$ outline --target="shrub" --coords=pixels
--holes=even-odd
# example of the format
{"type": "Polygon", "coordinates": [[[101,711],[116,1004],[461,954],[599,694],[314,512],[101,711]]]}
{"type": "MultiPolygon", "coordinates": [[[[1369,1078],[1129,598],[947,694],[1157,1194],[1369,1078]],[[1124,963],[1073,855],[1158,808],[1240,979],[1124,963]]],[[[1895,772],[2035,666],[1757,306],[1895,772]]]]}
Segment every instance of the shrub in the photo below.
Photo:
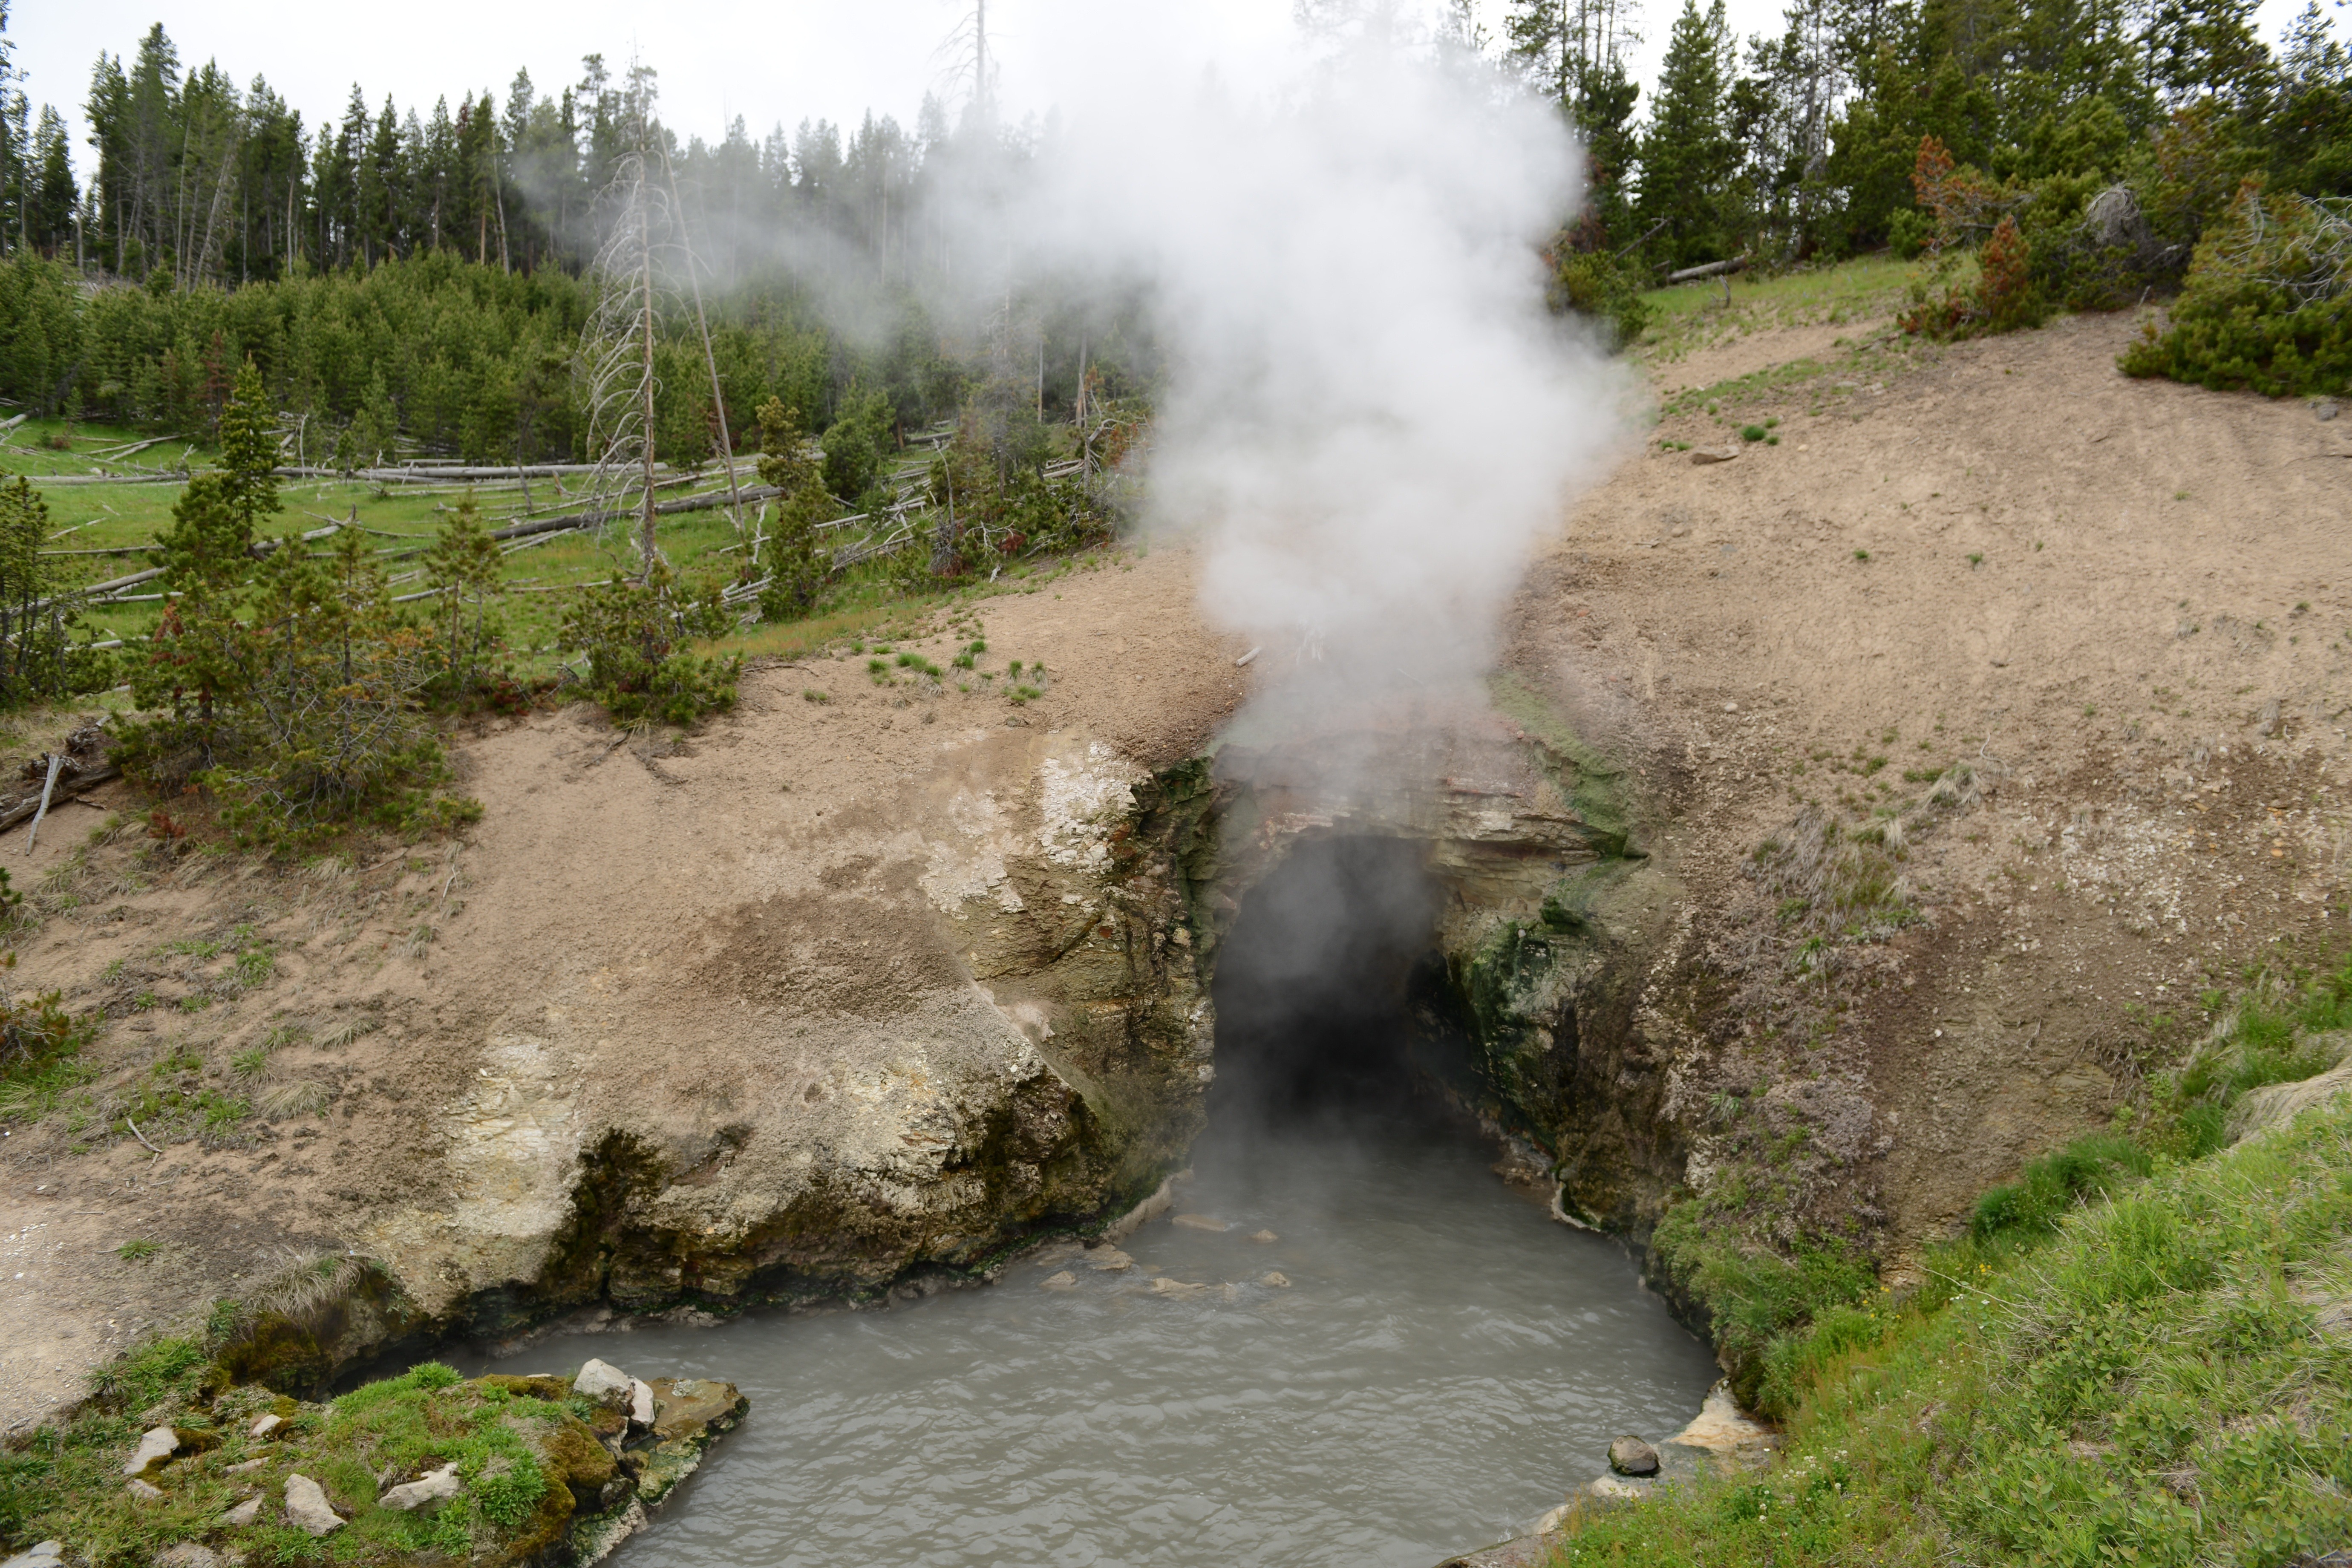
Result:
{"type": "Polygon", "coordinates": [[[482,690],[496,705],[499,693],[484,678],[486,660],[497,650],[503,631],[491,610],[491,601],[504,596],[505,587],[499,548],[484,527],[475,500],[467,494],[445,516],[436,539],[423,559],[428,588],[436,594],[429,620],[440,668],[432,682],[445,700],[462,700],[482,690]]]}
{"type": "Polygon", "coordinates": [[[1946,340],[2009,331],[2038,325],[2047,313],[2046,304],[2033,279],[2031,247],[2011,215],[2001,215],[1979,254],[1979,276],[1971,285],[1948,285],[1940,299],[1935,298],[1927,282],[1913,284],[1910,309],[1899,318],[1906,331],[1946,340]]]}
{"type": "MultiPolygon", "coordinates": [[[[76,1060],[82,1047],[95,1036],[95,1026],[88,1020],[77,1020],[63,1009],[61,994],[54,991],[21,1000],[0,984],[0,1120],[42,1113],[61,1091],[84,1076],[76,1060]]],[[[15,954],[0,959],[0,968],[14,968],[15,954]]]]}
{"type": "Polygon", "coordinates": [[[126,732],[126,762],[154,781],[167,783],[182,773],[224,804],[223,819],[245,842],[288,845],[309,840],[357,820],[405,828],[467,816],[468,803],[436,801],[431,793],[449,776],[445,756],[418,703],[435,668],[426,637],[394,616],[379,566],[356,531],[347,531],[326,560],[314,559],[298,538],[287,541],[260,565],[249,594],[188,575],[198,585],[168,608],[132,687],[143,706],[159,711],[126,732]]]}
{"type": "Polygon", "coordinates": [[[1650,309],[1642,292],[1646,280],[1638,268],[1620,262],[1616,258],[1604,252],[1562,250],[1548,295],[1555,311],[1573,311],[1602,325],[1610,336],[1612,346],[1622,348],[1638,341],[1649,323],[1650,309]]]}
{"type": "Polygon", "coordinates": [[[698,598],[682,590],[667,566],[657,562],[644,582],[619,580],[589,590],[563,618],[560,636],[564,646],[587,655],[586,688],[619,724],[633,724],[648,719],[682,726],[734,705],[742,656],[697,656],[687,645],[692,638],[718,637],[731,627],[734,616],[715,587],[698,598]]]}
{"type": "Polygon", "coordinates": [[[2152,321],[2120,363],[2126,374],[2159,375],[2215,389],[2249,389],[2274,396],[2352,390],[2352,202],[2289,195],[2269,196],[2252,182],[2242,186],[2226,216],[2198,246],[2184,289],[2161,332],[2152,321]]]}
{"type": "Polygon", "coordinates": [[[1901,208],[1893,213],[1889,221],[1888,236],[1890,247],[1897,258],[1907,260],[1915,259],[1922,254],[1935,232],[1933,218],[1915,208],[1901,208]]]}
{"type": "Polygon", "coordinates": [[[845,502],[857,503],[875,484],[887,449],[892,445],[894,418],[890,402],[885,395],[853,386],[843,399],[841,410],[824,434],[822,468],[824,489],[845,502]]]}
{"type": "MultiPolygon", "coordinates": [[[[289,846],[362,820],[404,829],[469,818],[479,807],[434,795],[449,771],[419,702],[436,662],[427,636],[394,613],[381,568],[356,530],[341,531],[322,557],[299,534],[260,542],[257,525],[279,508],[272,468],[278,454],[258,375],[246,365],[220,424],[224,468],[189,481],[156,552],[171,598],[142,659],[131,669],[133,696],[152,717],[125,730],[123,763],[156,785],[200,784],[224,805],[223,819],[244,842],[289,846]]],[[[160,836],[178,837],[178,826],[158,812],[160,836]]]]}

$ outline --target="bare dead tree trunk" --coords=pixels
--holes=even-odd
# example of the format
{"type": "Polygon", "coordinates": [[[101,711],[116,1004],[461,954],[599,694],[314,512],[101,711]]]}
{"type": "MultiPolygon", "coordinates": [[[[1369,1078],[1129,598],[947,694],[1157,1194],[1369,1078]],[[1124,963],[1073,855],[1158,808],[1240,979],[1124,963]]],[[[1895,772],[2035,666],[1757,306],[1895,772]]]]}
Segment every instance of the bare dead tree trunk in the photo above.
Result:
{"type": "MultiPolygon", "coordinates": [[[[710,382],[723,460],[726,467],[733,521],[740,537],[744,530],[740,494],[732,455],[730,432],[698,279],[698,266],[690,244],[686,247],[685,259],[698,326],[710,382]]],[[[680,228],[682,240],[691,237],[684,234],[684,210],[678,195],[674,169],[665,153],[665,172],[670,189],[672,211],[680,228]]]]}
{"type": "Polygon", "coordinates": [[[650,215],[642,201],[637,207],[640,234],[642,353],[646,371],[642,383],[644,434],[641,449],[644,481],[641,533],[641,563],[644,573],[650,577],[656,560],[655,460],[656,408],[655,404],[654,292],[650,215]]]}

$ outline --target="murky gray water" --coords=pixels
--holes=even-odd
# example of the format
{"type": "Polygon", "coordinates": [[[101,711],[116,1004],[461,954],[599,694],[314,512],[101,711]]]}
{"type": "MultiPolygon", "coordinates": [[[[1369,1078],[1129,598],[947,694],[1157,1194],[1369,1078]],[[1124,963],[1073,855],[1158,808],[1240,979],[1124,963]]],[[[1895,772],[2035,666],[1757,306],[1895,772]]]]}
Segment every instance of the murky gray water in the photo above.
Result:
{"type": "Polygon", "coordinates": [[[1419,1568],[1513,1531],[1603,1467],[1606,1443],[1621,1431],[1662,1438],[1695,1414],[1716,1370],[1706,1352],[1644,1293],[1617,1246],[1560,1226],[1488,1172],[1483,1150],[1458,1135],[1360,1120],[1349,1133],[1204,1141],[1178,1208],[1229,1223],[1219,1235],[1156,1222],[1126,1241],[1134,1269],[1102,1273],[1077,1250],[1010,1267],[1000,1284],[877,1310],[756,1319],[713,1330],[658,1330],[542,1348],[533,1361],[601,1354],[640,1376],[695,1374],[733,1380],[751,1396],[751,1416],[614,1562],[623,1568],[959,1564],[1378,1565],[1419,1568]],[[1208,1289],[1157,1295],[1154,1275],[1208,1289]],[[1070,1289],[1040,1288],[1063,1268],[1077,1276],[1070,1289]]]}

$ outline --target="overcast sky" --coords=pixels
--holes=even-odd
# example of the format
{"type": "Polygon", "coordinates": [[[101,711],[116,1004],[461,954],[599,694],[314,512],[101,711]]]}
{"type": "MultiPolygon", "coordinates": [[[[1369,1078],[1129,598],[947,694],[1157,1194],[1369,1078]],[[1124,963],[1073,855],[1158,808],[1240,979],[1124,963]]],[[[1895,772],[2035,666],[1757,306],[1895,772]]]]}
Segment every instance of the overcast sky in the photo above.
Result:
{"type": "MultiPolygon", "coordinates": [[[[101,50],[129,56],[152,24],[162,20],[186,67],[215,59],[242,85],[259,74],[303,114],[306,128],[340,118],[354,79],[374,107],[390,91],[404,110],[488,88],[502,100],[517,68],[527,68],[542,92],[578,80],[581,56],[597,50],[616,66],[636,51],[660,72],[664,119],[683,134],[715,139],[739,113],[755,134],[808,117],[853,123],[869,108],[910,124],[925,89],[941,83],[940,46],[969,12],[971,0],[712,0],[692,7],[693,28],[646,32],[648,6],[607,0],[399,0],[398,4],[294,8],[278,0],[16,0],[7,24],[27,96],[55,104],[73,121],[78,169],[89,166],[81,111],[92,64],[101,50]]],[[[1051,105],[1057,41],[1070,36],[1055,13],[1072,0],[998,0],[989,8],[1004,103],[1015,113],[1051,105]]],[[[1291,36],[1292,0],[1185,0],[1183,20],[1202,56],[1224,58],[1229,71],[1277,58],[1291,36]]],[[[1678,0],[1650,0],[1638,73],[1648,89],[1678,0]]],[[[1776,31],[1784,0],[1730,0],[1738,32],[1776,31]]],[[[2263,0],[2262,30],[2273,42],[2302,0],[2263,0]]],[[[1146,10],[1137,0],[1089,0],[1089,23],[1123,9],[1146,10]]],[[[1479,0],[1490,27],[1498,32],[1502,0],[1479,0]]],[[[1169,13],[1156,5],[1149,31],[1163,35],[1169,13]]]]}

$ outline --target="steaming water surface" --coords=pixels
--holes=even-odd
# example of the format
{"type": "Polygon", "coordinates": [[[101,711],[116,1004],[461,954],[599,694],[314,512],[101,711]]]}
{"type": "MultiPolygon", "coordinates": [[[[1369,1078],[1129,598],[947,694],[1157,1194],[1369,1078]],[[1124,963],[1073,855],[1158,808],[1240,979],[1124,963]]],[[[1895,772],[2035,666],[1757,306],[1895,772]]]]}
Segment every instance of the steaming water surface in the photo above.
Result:
{"type": "Polygon", "coordinates": [[[1661,1438],[1694,1415],[1716,1371],[1707,1353],[1644,1292],[1615,1244],[1562,1227],[1489,1173],[1484,1150],[1454,1132],[1361,1117],[1318,1130],[1204,1139],[1178,1209],[1226,1221],[1223,1234],[1156,1222],[1128,1239],[1132,1270],[1099,1272],[1075,1248],[1009,1267],[999,1284],[876,1310],[748,1320],[714,1330],[645,1330],[593,1349],[640,1376],[702,1374],[734,1381],[751,1397],[751,1415],[667,1510],[613,1560],[622,1565],[1391,1564],[1417,1568],[1512,1532],[1603,1467],[1606,1443],[1621,1431],[1661,1438]],[[1153,1277],[1208,1286],[1195,1294],[1153,1294],[1153,1277]],[[1040,1283],[1064,1268],[1078,1278],[1066,1290],[1040,1283]]]}

